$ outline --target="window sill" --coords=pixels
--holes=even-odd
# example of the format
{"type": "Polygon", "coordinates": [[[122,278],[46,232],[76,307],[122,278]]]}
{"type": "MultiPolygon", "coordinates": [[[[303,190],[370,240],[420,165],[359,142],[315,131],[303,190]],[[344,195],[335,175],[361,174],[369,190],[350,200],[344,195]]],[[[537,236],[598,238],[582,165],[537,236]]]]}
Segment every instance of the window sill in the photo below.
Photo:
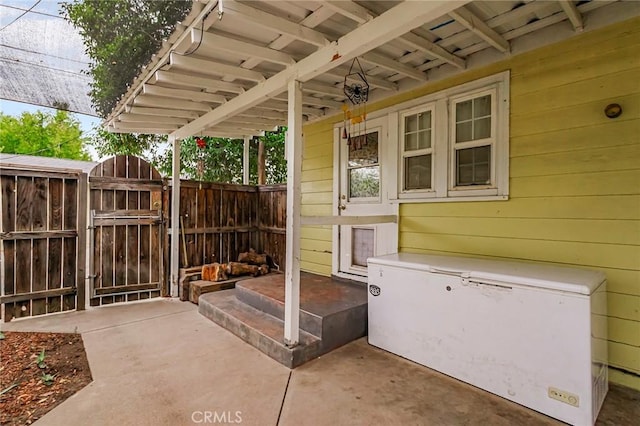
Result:
{"type": "Polygon", "coordinates": [[[417,203],[431,203],[454,202],[466,202],[489,201],[505,201],[509,199],[508,195],[475,196],[461,196],[452,197],[410,198],[401,198],[392,200],[388,200],[394,204],[417,203]]]}

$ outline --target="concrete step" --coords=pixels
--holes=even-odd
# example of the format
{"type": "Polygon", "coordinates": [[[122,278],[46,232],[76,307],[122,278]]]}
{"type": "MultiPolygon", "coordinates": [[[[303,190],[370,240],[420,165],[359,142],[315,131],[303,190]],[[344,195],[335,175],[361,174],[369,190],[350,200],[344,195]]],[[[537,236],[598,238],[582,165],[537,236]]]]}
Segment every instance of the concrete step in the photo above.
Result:
{"type": "MultiPolygon", "coordinates": [[[[262,312],[264,312],[284,322],[284,302],[266,294],[261,293],[260,290],[253,287],[251,283],[247,286],[237,285],[236,297],[242,302],[262,312]]],[[[319,338],[322,338],[323,330],[323,318],[320,316],[307,311],[301,307],[300,312],[300,328],[305,331],[319,338]]]]}
{"type": "Polygon", "coordinates": [[[319,338],[303,331],[300,332],[300,342],[295,348],[288,348],[283,342],[284,328],[283,321],[241,302],[236,296],[236,290],[225,290],[219,292],[204,294],[199,299],[199,313],[221,326],[287,367],[294,368],[309,360],[322,354],[322,343],[319,338]]]}

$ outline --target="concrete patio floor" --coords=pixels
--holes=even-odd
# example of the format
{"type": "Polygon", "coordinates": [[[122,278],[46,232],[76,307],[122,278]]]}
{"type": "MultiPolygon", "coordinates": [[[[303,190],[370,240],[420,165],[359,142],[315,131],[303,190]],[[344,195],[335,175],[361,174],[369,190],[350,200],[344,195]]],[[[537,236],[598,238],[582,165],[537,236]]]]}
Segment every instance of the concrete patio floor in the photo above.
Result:
{"type": "MultiPolygon", "coordinates": [[[[180,425],[207,424],[225,417],[227,424],[264,425],[549,425],[561,424],[545,416],[368,345],[365,337],[291,371],[200,315],[195,305],[167,299],[110,306],[90,310],[17,321],[0,325],[5,331],[31,331],[78,332],[82,334],[94,381],[37,421],[36,425],[180,425]]],[[[610,392],[598,422],[603,425],[625,425],[640,417],[640,400],[637,393],[616,387],[610,392]]]]}

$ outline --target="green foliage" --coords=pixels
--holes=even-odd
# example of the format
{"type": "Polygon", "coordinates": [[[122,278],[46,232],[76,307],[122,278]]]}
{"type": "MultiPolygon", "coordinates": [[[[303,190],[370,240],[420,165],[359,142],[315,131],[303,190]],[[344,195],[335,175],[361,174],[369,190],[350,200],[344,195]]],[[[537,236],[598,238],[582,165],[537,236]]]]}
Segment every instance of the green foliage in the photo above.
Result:
{"type": "Polygon", "coordinates": [[[45,351],[43,348],[41,352],[38,356],[36,360],[36,362],[39,368],[42,369],[46,368],[46,365],[44,361],[45,359],[45,351]]]}
{"type": "Polygon", "coordinates": [[[7,153],[36,155],[40,156],[84,160],[91,160],[88,154],[84,149],[84,144],[88,141],[80,128],[80,122],[66,112],[60,110],[54,113],[37,112],[31,113],[26,112],[17,118],[0,113],[0,152],[7,153]]]}
{"type": "Polygon", "coordinates": [[[47,373],[43,373],[41,377],[42,382],[46,385],[49,386],[53,385],[55,379],[55,375],[52,375],[47,373]]]}
{"type": "Polygon", "coordinates": [[[61,3],[63,16],[78,29],[85,45],[85,51],[92,61],[88,71],[93,77],[90,94],[97,112],[103,117],[107,116],[144,66],[159,49],[162,43],[173,32],[175,25],[187,15],[192,5],[191,0],[142,1],[138,0],[78,0],[73,2],[69,1],[61,3]]]}
{"type": "MultiPolygon", "coordinates": [[[[187,179],[238,184],[242,183],[243,169],[243,140],[235,139],[204,137],[207,142],[206,148],[202,149],[197,146],[196,139],[191,137],[183,140],[181,144],[181,176],[187,179]],[[204,163],[201,176],[197,165],[200,160],[204,163]]],[[[268,132],[261,138],[264,144],[266,161],[266,184],[282,183],[286,181],[286,162],[284,158],[284,137],[286,129],[282,128],[275,132],[268,132]]],[[[172,151],[168,150],[165,155],[151,160],[160,173],[166,176],[171,176],[172,151]]],[[[252,140],[250,147],[250,184],[257,184],[257,166],[258,140],[252,140]]]]}
{"type": "Polygon", "coordinates": [[[94,136],[89,143],[95,150],[100,157],[105,157],[119,155],[132,155],[144,158],[152,162],[156,159],[163,146],[166,146],[167,137],[163,135],[143,134],[125,134],[111,133],[100,127],[95,129],[94,136]]]}

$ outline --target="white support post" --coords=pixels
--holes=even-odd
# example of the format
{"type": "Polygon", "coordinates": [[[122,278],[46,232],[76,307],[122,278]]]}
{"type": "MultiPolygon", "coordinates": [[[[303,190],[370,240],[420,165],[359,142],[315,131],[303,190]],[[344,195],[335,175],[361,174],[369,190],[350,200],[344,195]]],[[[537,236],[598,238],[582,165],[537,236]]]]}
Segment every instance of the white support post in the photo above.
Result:
{"type": "Polygon", "coordinates": [[[300,278],[300,253],[301,191],[302,153],[302,99],[301,82],[292,79],[288,84],[288,111],[287,154],[287,203],[286,236],[286,263],[285,286],[285,317],[284,338],[285,344],[291,347],[296,346],[299,341],[300,278]]]}
{"type": "Polygon", "coordinates": [[[169,141],[172,145],[173,150],[172,167],[172,178],[171,211],[170,249],[170,297],[178,297],[179,293],[178,285],[179,275],[180,231],[180,140],[169,135],[169,141]]]}
{"type": "Polygon", "coordinates": [[[250,161],[249,154],[250,136],[244,136],[243,157],[243,184],[248,186],[250,177],[250,161]]]}

